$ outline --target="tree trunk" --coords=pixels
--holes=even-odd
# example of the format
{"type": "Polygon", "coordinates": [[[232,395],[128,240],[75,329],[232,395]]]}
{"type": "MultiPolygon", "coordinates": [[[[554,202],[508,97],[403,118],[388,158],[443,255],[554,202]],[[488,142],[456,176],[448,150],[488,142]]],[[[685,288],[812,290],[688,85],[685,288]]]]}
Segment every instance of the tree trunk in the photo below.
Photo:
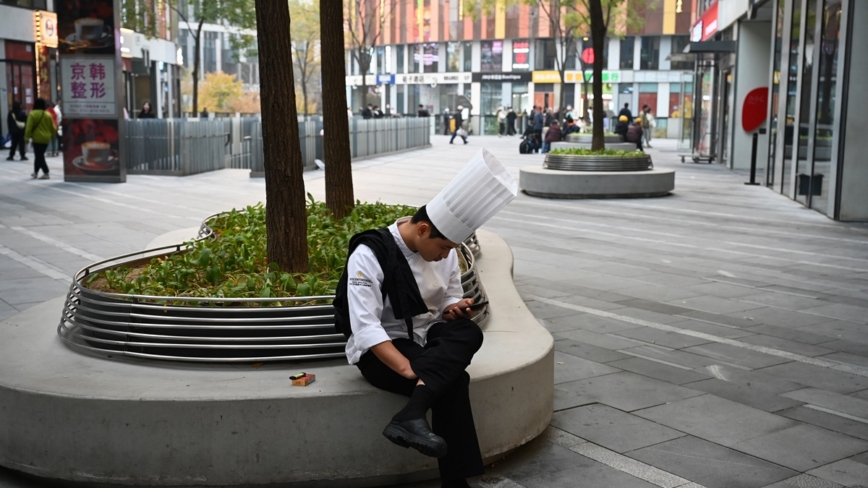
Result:
{"type": "Polygon", "coordinates": [[[307,223],[304,182],[302,177],[303,165],[300,147],[291,56],[290,16],[287,2],[277,2],[270,0],[256,0],[257,33],[260,62],[262,100],[267,101],[269,107],[262,114],[263,149],[265,162],[267,253],[268,263],[277,263],[281,270],[292,273],[306,273],[309,268],[307,242],[307,223]]]}
{"type": "Polygon", "coordinates": [[[366,74],[370,67],[370,61],[365,55],[370,53],[365,53],[363,48],[359,46],[358,51],[359,53],[358,60],[360,71],[362,75],[361,80],[361,87],[362,109],[367,108],[367,93],[366,74]]]}
{"type": "Polygon", "coordinates": [[[198,88],[200,69],[200,48],[201,36],[204,20],[200,20],[197,28],[195,40],[194,68],[192,74],[193,91],[192,110],[194,117],[198,116],[198,88]]]}
{"type": "Polygon", "coordinates": [[[335,1],[325,1],[320,4],[321,40],[322,102],[324,133],[328,138],[328,144],[324,144],[326,204],[337,218],[343,218],[351,212],[354,206],[354,196],[351,166],[351,155],[349,139],[349,127],[344,95],[340,95],[345,92],[345,77],[343,11],[342,3],[335,1]]]}
{"type": "Polygon", "coordinates": [[[603,49],[607,28],[604,20],[602,0],[590,0],[590,21],[594,55],[592,88],[593,92],[593,131],[592,150],[605,150],[605,141],[603,120],[605,116],[603,109],[603,85],[602,81],[603,63],[603,49]]]}

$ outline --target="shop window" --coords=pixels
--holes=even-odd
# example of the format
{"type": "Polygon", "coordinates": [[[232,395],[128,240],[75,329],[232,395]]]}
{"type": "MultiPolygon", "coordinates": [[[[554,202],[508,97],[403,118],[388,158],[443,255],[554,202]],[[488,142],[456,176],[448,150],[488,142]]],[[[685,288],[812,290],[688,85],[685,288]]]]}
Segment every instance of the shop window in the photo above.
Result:
{"type": "Polygon", "coordinates": [[[623,70],[634,70],[634,59],[635,37],[626,37],[620,41],[620,58],[619,67],[623,70]]]}
{"type": "Polygon", "coordinates": [[[483,134],[496,134],[498,125],[495,114],[503,106],[502,93],[503,83],[497,82],[495,83],[481,83],[481,113],[483,116],[483,134]]]}
{"type": "Polygon", "coordinates": [[[688,119],[692,118],[693,102],[693,83],[684,83],[683,100],[682,104],[682,83],[670,83],[669,108],[669,117],[676,119],[684,117],[688,119]]]}
{"type": "Polygon", "coordinates": [[[397,61],[397,73],[405,73],[405,45],[398,45],[396,49],[397,61]]]}
{"type": "Polygon", "coordinates": [[[552,70],[556,69],[555,63],[556,55],[556,47],[554,39],[546,39],[544,40],[538,40],[536,44],[535,59],[535,70],[552,70]]]}
{"type": "Polygon", "coordinates": [[[411,73],[420,73],[422,70],[422,59],[424,55],[421,43],[408,46],[412,55],[412,63],[410,63],[411,69],[412,67],[411,73]]]}
{"type": "Polygon", "coordinates": [[[503,70],[503,41],[483,41],[480,43],[481,49],[480,71],[485,72],[498,72],[503,70]]]}
{"type": "Polygon", "coordinates": [[[457,72],[461,71],[461,42],[448,42],[446,45],[446,72],[457,72]]]}
{"type": "Polygon", "coordinates": [[[423,71],[426,73],[435,73],[439,71],[439,47],[437,43],[428,43],[422,44],[423,58],[423,71]]]}
{"type": "Polygon", "coordinates": [[[836,0],[824,0],[820,39],[822,47],[818,68],[820,74],[817,89],[817,119],[815,133],[814,158],[814,166],[812,174],[812,208],[827,214],[829,194],[829,179],[833,157],[832,150],[834,134],[835,104],[838,89],[837,72],[841,10],[841,2],[836,0]]]}
{"type": "Polygon", "coordinates": [[[47,10],[46,4],[47,4],[46,0],[0,0],[0,4],[5,5],[14,6],[31,9],[38,10],[47,10]]]}
{"type": "Polygon", "coordinates": [[[463,52],[462,56],[463,62],[463,72],[472,72],[472,62],[473,42],[463,42],[463,52]]]}
{"type": "Polygon", "coordinates": [[[659,68],[660,46],[660,36],[652,36],[650,37],[642,37],[641,40],[640,65],[640,70],[656,70],[659,68]]]}
{"type": "Polygon", "coordinates": [[[640,110],[646,105],[650,106],[652,115],[657,115],[657,107],[658,85],[657,83],[638,83],[639,94],[638,105],[633,112],[635,116],[638,116],[640,110]]]}
{"type": "MultiPolygon", "coordinates": [[[[689,43],[689,36],[671,36],[671,54],[682,54],[684,50],[689,43]]],[[[688,71],[694,69],[694,63],[690,61],[670,61],[670,69],[675,70],[683,70],[688,71]]]]}
{"type": "Polygon", "coordinates": [[[526,71],[530,69],[530,57],[529,53],[530,49],[531,41],[526,39],[515,39],[512,44],[512,71],[526,71]]]}

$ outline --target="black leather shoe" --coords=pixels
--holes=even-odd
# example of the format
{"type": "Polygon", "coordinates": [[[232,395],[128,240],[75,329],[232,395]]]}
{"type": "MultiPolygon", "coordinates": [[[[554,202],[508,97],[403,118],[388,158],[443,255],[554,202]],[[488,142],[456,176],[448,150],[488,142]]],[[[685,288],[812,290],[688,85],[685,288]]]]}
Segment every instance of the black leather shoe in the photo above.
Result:
{"type": "Polygon", "coordinates": [[[383,431],[383,435],[392,442],[404,448],[412,447],[424,455],[431,457],[441,458],[446,455],[447,449],[447,445],[444,439],[433,433],[426,419],[423,418],[399,422],[397,421],[391,421],[383,431]]]}

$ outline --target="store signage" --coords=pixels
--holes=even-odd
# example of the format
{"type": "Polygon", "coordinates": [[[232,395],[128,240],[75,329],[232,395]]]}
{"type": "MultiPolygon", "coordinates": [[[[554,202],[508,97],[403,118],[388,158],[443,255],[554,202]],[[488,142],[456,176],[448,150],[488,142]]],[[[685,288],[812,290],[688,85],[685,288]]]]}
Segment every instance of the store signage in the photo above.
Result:
{"type": "Polygon", "coordinates": [[[388,85],[395,84],[395,76],[390,74],[386,74],[388,75],[377,75],[376,82],[377,85],[388,85]]]}
{"type": "Polygon", "coordinates": [[[529,72],[503,72],[499,73],[472,73],[472,82],[497,82],[495,81],[504,82],[528,82],[532,81],[532,74],[529,72]]]}
{"type": "Polygon", "coordinates": [[[759,128],[766,120],[768,111],[768,99],[769,91],[768,87],[760,87],[749,92],[745,98],[742,111],[742,124],[745,132],[752,132],[759,128]]]}
{"type": "Polygon", "coordinates": [[[61,89],[63,103],[64,181],[124,182],[126,174],[123,113],[124,92],[120,37],[120,13],[114,0],[81,0],[54,2],[57,18],[61,89]]]}
{"type": "Polygon", "coordinates": [[[533,71],[532,81],[535,83],[560,83],[561,81],[560,75],[558,71],[550,70],[544,71],[533,71]]]}
{"type": "Polygon", "coordinates": [[[694,25],[691,30],[690,42],[698,42],[705,41],[712,37],[717,32],[718,20],[718,3],[714,2],[708,7],[698,21],[694,25]]]}
{"type": "MultiPolygon", "coordinates": [[[[620,71],[604,71],[602,73],[602,79],[603,83],[616,83],[620,82],[620,71]]],[[[565,71],[565,82],[572,83],[582,83],[582,71],[565,71]]],[[[584,77],[585,81],[590,82],[593,80],[593,73],[590,69],[584,72],[584,77]]]]}
{"type": "Polygon", "coordinates": [[[517,70],[526,70],[530,68],[529,60],[530,42],[528,41],[513,41],[513,58],[512,69],[517,70]]]}
{"type": "Polygon", "coordinates": [[[392,75],[394,84],[448,84],[469,83],[473,80],[471,73],[426,73],[422,74],[406,74],[392,75]]]}
{"type": "Polygon", "coordinates": [[[675,11],[676,14],[679,14],[683,12],[683,0],[676,0],[675,11]]]}
{"type": "Polygon", "coordinates": [[[36,43],[44,45],[50,48],[57,48],[58,44],[57,14],[53,12],[37,11],[34,14],[34,23],[36,43]]]}

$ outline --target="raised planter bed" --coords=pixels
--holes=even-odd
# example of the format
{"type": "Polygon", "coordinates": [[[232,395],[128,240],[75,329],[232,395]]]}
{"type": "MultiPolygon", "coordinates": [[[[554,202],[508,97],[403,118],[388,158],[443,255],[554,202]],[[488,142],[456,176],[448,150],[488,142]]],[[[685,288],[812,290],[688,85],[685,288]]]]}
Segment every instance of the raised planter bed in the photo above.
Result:
{"type": "MultiPolygon", "coordinates": [[[[343,357],[346,338],[334,330],[333,296],[317,296],[265,298],[214,298],[135,295],[103,292],[89,288],[84,284],[91,274],[185,251],[184,245],[178,244],[120,256],[90,265],[76,273],[66,298],[57,332],[60,338],[71,347],[89,352],[155,359],[202,362],[262,362],[343,357]]],[[[466,298],[485,299],[484,291],[478,278],[474,250],[480,252],[476,236],[472,235],[460,248],[459,258],[463,263],[462,283],[466,298]]],[[[199,232],[199,239],[211,238],[213,233],[206,223],[218,216],[211,216],[204,221],[199,232]]],[[[487,309],[474,319],[480,324],[488,318],[487,309]]]]}
{"type": "MultiPolygon", "coordinates": [[[[589,142],[575,142],[562,141],[558,142],[551,142],[551,150],[558,149],[577,148],[590,150],[593,145],[589,142]]],[[[606,142],[606,148],[610,149],[628,151],[632,151],[636,150],[636,143],[620,142],[616,142],[612,143],[606,142]]]]}

